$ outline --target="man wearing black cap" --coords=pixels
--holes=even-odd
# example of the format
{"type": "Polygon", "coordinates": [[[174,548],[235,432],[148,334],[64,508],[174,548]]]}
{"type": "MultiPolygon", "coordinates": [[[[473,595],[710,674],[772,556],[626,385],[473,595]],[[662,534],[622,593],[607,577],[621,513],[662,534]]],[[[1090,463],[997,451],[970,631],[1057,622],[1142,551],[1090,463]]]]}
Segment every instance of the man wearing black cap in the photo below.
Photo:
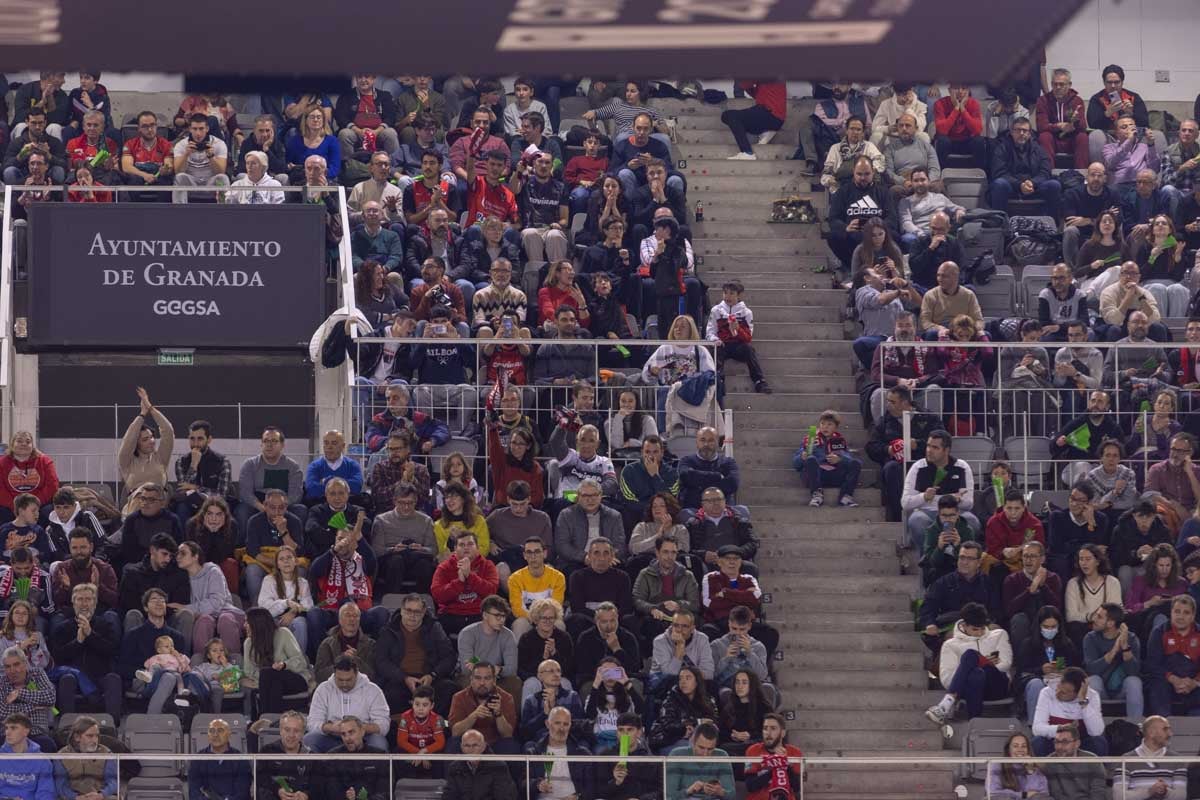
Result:
{"type": "Polygon", "coordinates": [[[730,613],[735,607],[742,606],[752,611],[757,619],[751,627],[752,636],[763,643],[770,654],[778,644],[779,634],[761,622],[761,601],[762,593],[755,577],[742,571],[742,548],[728,543],[717,550],[717,570],[707,573],[701,583],[701,601],[705,625],[702,629],[710,639],[717,639],[725,633],[730,613]]]}

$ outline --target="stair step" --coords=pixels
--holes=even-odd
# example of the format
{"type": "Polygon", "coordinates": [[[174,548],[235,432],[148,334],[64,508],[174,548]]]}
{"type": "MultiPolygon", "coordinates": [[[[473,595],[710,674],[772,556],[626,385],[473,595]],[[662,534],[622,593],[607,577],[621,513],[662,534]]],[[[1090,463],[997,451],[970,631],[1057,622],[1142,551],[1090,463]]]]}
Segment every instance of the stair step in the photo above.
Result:
{"type": "MultiPolygon", "coordinates": [[[[893,547],[893,554],[888,557],[871,558],[865,557],[848,558],[844,557],[808,557],[803,561],[805,573],[818,574],[825,576],[834,576],[841,575],[848,576],[885,577],[899,574],[899,563],[895,556],[893,547]]],[[[743,494],[739,492],[739,501],[743,494]]]]}
{"type": "MultiPolygon", "coordinates": [[[[810,304],[797,305],[769,304],[760,304],[751,307],[755,324],[768,323],[795,322],[808,322],[841,323],[841,307],[831,304],[820,304],[815,302],[810,304]]],[[[764,265],[771,268],[776,265],[764,265]]],[[[713,269],[707,265],[705,269],[713,269]]]]}
{"type": "MultiPolygon", "coordinates": [[[[845,525],[861,523],[882,524],[885,516],[885,510],[877,505],[865,504],[864,490],[860,489],[856,497],[862,505],[856,508],[846,508],[834,506],[826,506],[814,508],[805,505],[788,512],[780,512],[768,505],[755,505],[751,514],[757,530],[765,525],[788,526],[785,530],[799,530],[798,526],[803,524],[822,525],[845,525]]],[[[752,502],[745,497],[757,497],[744,483],[738,494],[739,502],[752,502]]],[[[778,502],[789,498],[781,497],[776,489],[776,496],[770,502],[778,502]]],[[[819,531],[813,535],[825,535],[823,531],[819,531]]],[[[893,539],[898,534],[892,533],[893,539]]],[[[799,498],[792,498],[793,502],[799,498]]]]}
{"type": "MultiPolygon", "coordinates": [[[[714,178],[730,178],[743,182],[749,180],[776,179],[780,181],[780,189],[791,182],[791,189],[787,194],[797,193],[801,190],[811,190],[811,177],[801,175],[805,167],[804,162],[782,158],[751,161],[729,161],[722,156],[718,158],[680,158],[677,162],[677,171],[687,176],[689,190],[692,180],[703,181],[714,178]]],[[[725,155],[731,154],[731,148],[723,150],[725,155]]],[[[770,205],[765,209],[770,212],[770,205]]]]}
{"type": "Polygon", "coordinates": [[[845,681],[844,685],[866,685],[878,679],[880,672],[909,672],[921,675],[924,663],[924,657],[918,640],[916,648],[909,651],[885,652],[881,651],[846,653],[840,649],[835,651],[807,651],[789,643],[786,647],[784,660],[777,662],[776,671],[781,677],[789,673],[830,672],[842,673],[845,681]]]}
{"type": "MultiPolygon", "coordinates": [[[[883,633],[895,633],[910,632],[914,629],[911,617],[904,619],[884,620],[865,617],[849,618],[835,622],[820,616],[802,617],[801,612],[807,605],[806,601],[798,600],[791,603],[775,603],[767,606],[769,618],[772,625],[778,627],[782,636],[785,632],[793,630],[826,632],[830,635],[841,635],[852,634],[859,631],[869,631],[883,633]],[[787,622],[781,624],[774,621],[785,615],[787,622]]],[[[764,573],[763,578],[764,584],[769,586],[773,580],[785,580],[789,577],[782,575],[773,577],[764,573]]],[[[778,652],[784,652],[786,659],[787,642],[782,639],[778,652]]]]}
{"type": "MultiPolygon", "coordinates": [[[[749,428],[743,425],[746,414],[740,417],[735,416],[735,453],[737,446],[747,448],[776,445],[789,447],[793,449],[798,448],[807,428],[794,427],[782,421],[777,427],[767,426],[759,428],[749,428]]],[[[868,438],[868,433],[861,429],[851,428],[844,425],[840,430],[846,437],[851,447],[861,450],[868,438]]],[[[769,365],[763,364],[769,380],[773,375],[769,365]]]]}
{"type": "Polygon", "coordinates": [[[873,721],[882,726],[896,725],[903,727],[914,712],[925,725],[931,724],[919,713],[929,707],[929,692],[925,689],[900,689],[853,686],[849,685],[841,691],[802,690],[787,692],[787,705],[795,709],[798,717],[804,712],[847,709],[861,709],[870,713],[873,721]]]}
{"type": "Polygon", "coordinates": [[[844,339],[847,333],[846,324],[841,321],[831,322],[823,322],[796,320],[784,322],[770,322],[756,323],[754,335],[759,340],[777,340],[786,341],[794,344],[796,340],[801,338],[824,339],[844,339]]]}
{"type": "Polygon", "coordinates": [[[774,563],[784,567],[794,566],[794,562],[788,563],[790,559],[804,559],[805,572],[816,572],[808,567],[808,560],[829,557],[840,557],[848,559],[885,560],[895,561],[896,555],[894,543],[890,541],[879,541],[875,542],[859,540],[841,541],[831,541],[823,538],[818,540],[795,539],[791,540],[775,539],[764,542],[759,547],[755,561],[763,564],[763,569],[768,571],[774,563]]]}
{"type": "MultiPolygon", "coordinates": [[[[852,392],[831,394],[810,392],[788,393],[777,391],[771,395],[750,393],[726,393],[725,408],[733,408],[735,415],[739,412],[761,412],[784,411],[793,412],[813,410],[819,412],[828,408],[839,409],[856,408],[858,403],[858,395],[852,392]]],[[[811,325],[810,327],[818,334],[834,326],[828,325],[811,325]]],[[[816,420],[812,420],[809,424],[816,424],[816,420]]]]}
{"type": "Polygon", "coordinates": [[[744,232],[739,237],[699,239],[693,241],[694,252],[702,256],[727,254],[741,256],[747,259],[763,255],[788,256],[803,258],[823,258],[828,250],[820,239],[814,239],[758,237],[744,232]]]}
{"type": "MultiPolygon", "coordinates": [[[[874,592],[905,595],[911,597],[919,594],[919,579],[916,575],[864,578],[860,581],[847,581],[843,578],[802,573],[795,576],[795,579],[771,589],[774,596],[789,594],[802,596],[810,594],[838,595],[874,592]]],[[[822,647],[837,646],[843,642],[826,642],[822,647]]]]}
{"type": "MultiPolygon", "coordinates": [[[[757,288],[753,285],[748,285],[746,293],[743,298],[753,311],[756,307],[755,300],[769,300],[772,304],[784,307],[791,306],[816,305],[838,307],[844,304],[847,292],[831,289],[828,277],[801,270],[795,278],[788,281],[786,288],[757,288]]],[[[717,285],[709,287],[709,300],[713,305],[722,299],[721,288],[717,285]]],[[[703,275],[707,269],[707,263],[699,268],[703,275]]],[[[736,258],[736,256],[720,256],[724,258],[736,258]]]]}
{"type": "MultiPolygon", "coordinates": [[[[801,387],[819,391],[840,392],[852,392],[855,387],[853,377],[847,375],[838,377],[822,377],[810,375],[793,375],[770,370],[764,365],[768,380],[775,391],[793,391],[801,387]]],[[[726,371],[726,390],[730,392],[749,393],[754,391],[754,386],[745,372],[739,374],[726,371]]]]}
{"type": "MultiPolygon", "coordinates": [[[[703,203],[706,221],[710,208],[717,212],[725,212],[725,220],[715,215],[712,221],[733,221],[744,220],[765,222],[771,218],[774,202],[785,197],[795,196],[809,201],[817,212],[821,221],[827,218],[828,196],[824,191],[813,191],[813,179],[809,177],[781,177],[760,182],[747,182],[728,177],[698,176],[688,179],[688,197],[692,207],[698,201],[703,203]],[[734,209],[735,215],[729,216],[729,209],[734,209]]],[[[771,224],[813,226],[813,223],[788,222],[771,224]]]]}
{"type": "MultiPolygon", "coordinates": [[[[690,156],[695,149],[695,145],[724,145],[727,149],[726,155],[731,154],[734,146],[733,138],[727,126],[722,125],[720,129],[682,128],[677,127],[677,146],[680,152],[690,156]]],[[[785,144],[791,148],[788,155],[795,150],[797,139],[796,131],[782,130],[777,133],[770,147],[785,144]]],[[[762,157],[756,135],[750,135],[751,143],[756,154],[762,157]]]]}
{"type": "MultiPolygon", "coordinates": [[[[725,160],[738,151],[731,135],[727,134],[724,142],[689,143],[679,147],[680,157],[689,163],[689,168],[695,163],[725,160]]],[[[752,137],[752,146],[758,162],[788,160],[794,153],[797,146],[795,136],[792,135],[790,143],[782,141],[773,142],[766,145],[759,145],[752,137]]],[[[757,163],[752,161],[732,161],[733,166],[748,166],[757,163]]],[[[793,161],[797,165],[801,163],[793,161]]]]}
{"type": "MultiPolygon", "coordinates": [[[[941,732],[926,721],[924,728],[875,728],[869,719],[861,720],[863,727],[841,729],[824,727],[820,724],[799,728],[800,718],[789,723],[789,742],[797,746],[810,756],[825,755],[837,755],[846,750],[867,751],[878,749],[894,750],[898,747],[927,756],[940,753],[944,742],[941,732]]],[[[840,715],[830,714],[826,716],[812,716],[817,723],[840,724],[840,715]]],[[[911,798],[912,795],[894,794],[878,796],[887,800],[891,798],[911,798]]],[[[861,800],[861,794],[845,795],[846,800],[861,800]]],[[[922,795],[922,797],[937,797],[940,795],[922,795]]]]}
{"type": "Polygon", "coordinates": [[[754,172],[743,170],[740,166],[736,168],[726,168],[719,173],[714,169],[692,167],[682,170],[687,176],[688,201],[705,200],[704,193],[735,193],[741,191],[753,191],[761,197],[763,218],[768,218],[771,212],[773,200],[796,194],[810,193],[815,178],[800,175],[800,162],[729,162],[733,164],[756,165],[754,172]],[[777,164],[796,164],[796,167],[787,171],[777,164]]]}
{"type": "MultiPolygon", "coordinates": [[[[752,510],[752,517],[762,547],[808,539],[820,535],[822,541],[834,543],[870,542],[893,543],[899,523],[877,522],[841,522],[835,526],[830,526],[818,521],[806,519],[787,519],[788,513],[779,514],[773,507],[752,510]]],[[[824,511],[824,507],[817,509],[805,507],[801,513],[824,511]]]]}
{"type": "MultiPolygon", "coordinates": [[[[762,223],[782,227],[810,228],[817,226],[801,223],[770,223],[773,202],[781,198],[784,193],[782,187],[769,191],[757,192],[743,196],[738,203],[726,203],[720,206],[719,201],[726,198],[729,193],[721,192],[716,193],[702,191],[694,193],[689,185],[688,197],[694,206],[697,201],[703,203],[705,223],[762,223]]],[[[825,205],[812,201],[822,220],[825,216],[825,205]]],[[[801,194],[789,190],[787,194],[801,194]]]]}
{"type": "MultiPolygon", "coordinates": [[[[809,377],[821,375],[840,378],[845,377],[854,380],[852,366],[848,361],[844,364],[834,359],[818,357],[796,356],[765,356],[759,354],[760,363],[769,376],[779,374],[809,377]]],[[[747,366],[729,359],[726,363],[726,375],[747,374],[747,366]]]]}
{"type": "Polygon", "coordinates": [[[729,222],[709,221],[707,219],[703,222],[692,223],[693,245],[716,240],[751,238],[759,240],[766,239],[781,239],[822,243],[819,227],[811,225],[769,223],[765,221],[751,222],[729,222]]]}
{"type": "MultiPolygon", "coordinates": [[[[797,677],[784,677],[782,672],[784,668],[777,664],[774,684],[789,700],[794,693],[806,689],[824,689],[829,690],[844,689],[847,684],[847,676],[842,670],[800,670],[796,672],[797,677]]],[[[888,685],[897,688],[924,689],[927,684],[927,677],[921,673],[918,665],[917,670],[899,669],[888,673],[888,685]]]]}
{"type": "Polygon", "coordinates": [[[902,796],[908,792],[910,796],[927,797],[950,796],[954,781],[954,772],[950,766],[941,767],[927,764],[891,764],[878,766],[853,764],[840,765],[814,764],[806,769],[805,797],[815,793],[823,798],[843,793],[847,796],[877,798],[883,793],[887,796],[902,796]]]}
{"type": "MultiPolygon", "coordinates": [[[[755,277],[763,275],[796,277],[802,275],[811,275],[811,269],[805,266],[794,256],[781,256],[756,258],[752,260],[730,256],[711,256],[705,258],[702,269],[706,276],[713,273],[720,273],[722,278],[735,277],[742,279],[743,283],[749,283],[755,277]]],[[[720,284],[712,280],[713,288],[720,290],[720,284]]],[[[758,317],[757,307],[752,306],[756,321],[758,317]]]]}

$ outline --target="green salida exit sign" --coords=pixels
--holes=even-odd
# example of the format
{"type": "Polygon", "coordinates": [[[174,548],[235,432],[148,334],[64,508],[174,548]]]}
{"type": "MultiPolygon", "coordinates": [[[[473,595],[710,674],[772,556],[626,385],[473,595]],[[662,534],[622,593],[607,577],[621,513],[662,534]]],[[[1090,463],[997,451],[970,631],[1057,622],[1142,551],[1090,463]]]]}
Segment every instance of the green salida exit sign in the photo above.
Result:
{"type": "Polygon", "coordinates": [[[194,366],[194,359],[195,353],[194,349],[159,349],[157,352],[158,358],[157,362],[159,366],[194,366]]]}

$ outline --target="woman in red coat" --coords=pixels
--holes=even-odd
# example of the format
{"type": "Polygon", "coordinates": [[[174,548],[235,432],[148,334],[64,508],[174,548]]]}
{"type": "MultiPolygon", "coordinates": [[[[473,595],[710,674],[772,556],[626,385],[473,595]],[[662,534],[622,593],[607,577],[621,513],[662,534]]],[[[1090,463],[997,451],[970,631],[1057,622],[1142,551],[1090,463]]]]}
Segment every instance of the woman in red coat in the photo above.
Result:
{"type": "Polygon", "coordinates": [[[511,435],[508,450],[504,449],[500,441],[498,423],[488,420],[488,454],[493,488],[494,506],[507,505],[507,485],[514,480],[523,480],[529,484],[531,492],[530,500],[534,507],[541,508],[544,500],[543,469],[535,460],[532,434],[522,428],[514,429],[511,435]]]}
{"type": "Polygon", "coordinates": [[[0,458],[0,523],[11,521],[15,518],[12,508],[16,496],[23,493],[30,493],[37,497],[43,509],[43,518],[48,514],[51,499],[60,486],[54,461],[35,447],[32,434],[26,431],[17,431],[10,439],[8,453],[0,458]]]}

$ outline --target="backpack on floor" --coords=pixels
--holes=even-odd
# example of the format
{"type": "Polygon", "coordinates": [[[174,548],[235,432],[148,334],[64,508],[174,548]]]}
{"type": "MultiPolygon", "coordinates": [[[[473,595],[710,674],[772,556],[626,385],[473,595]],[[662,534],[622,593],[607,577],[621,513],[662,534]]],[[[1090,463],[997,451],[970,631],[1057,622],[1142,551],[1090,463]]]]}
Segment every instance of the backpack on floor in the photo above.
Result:
{"type": "Polygon", "coordinates": [[[1141,744],[1141,733],[1138,725],[1124,719],[1115,719],[1105,725],[1104,735],[1109,745],[1109,753],[1129,753],[1141,744]]]}

